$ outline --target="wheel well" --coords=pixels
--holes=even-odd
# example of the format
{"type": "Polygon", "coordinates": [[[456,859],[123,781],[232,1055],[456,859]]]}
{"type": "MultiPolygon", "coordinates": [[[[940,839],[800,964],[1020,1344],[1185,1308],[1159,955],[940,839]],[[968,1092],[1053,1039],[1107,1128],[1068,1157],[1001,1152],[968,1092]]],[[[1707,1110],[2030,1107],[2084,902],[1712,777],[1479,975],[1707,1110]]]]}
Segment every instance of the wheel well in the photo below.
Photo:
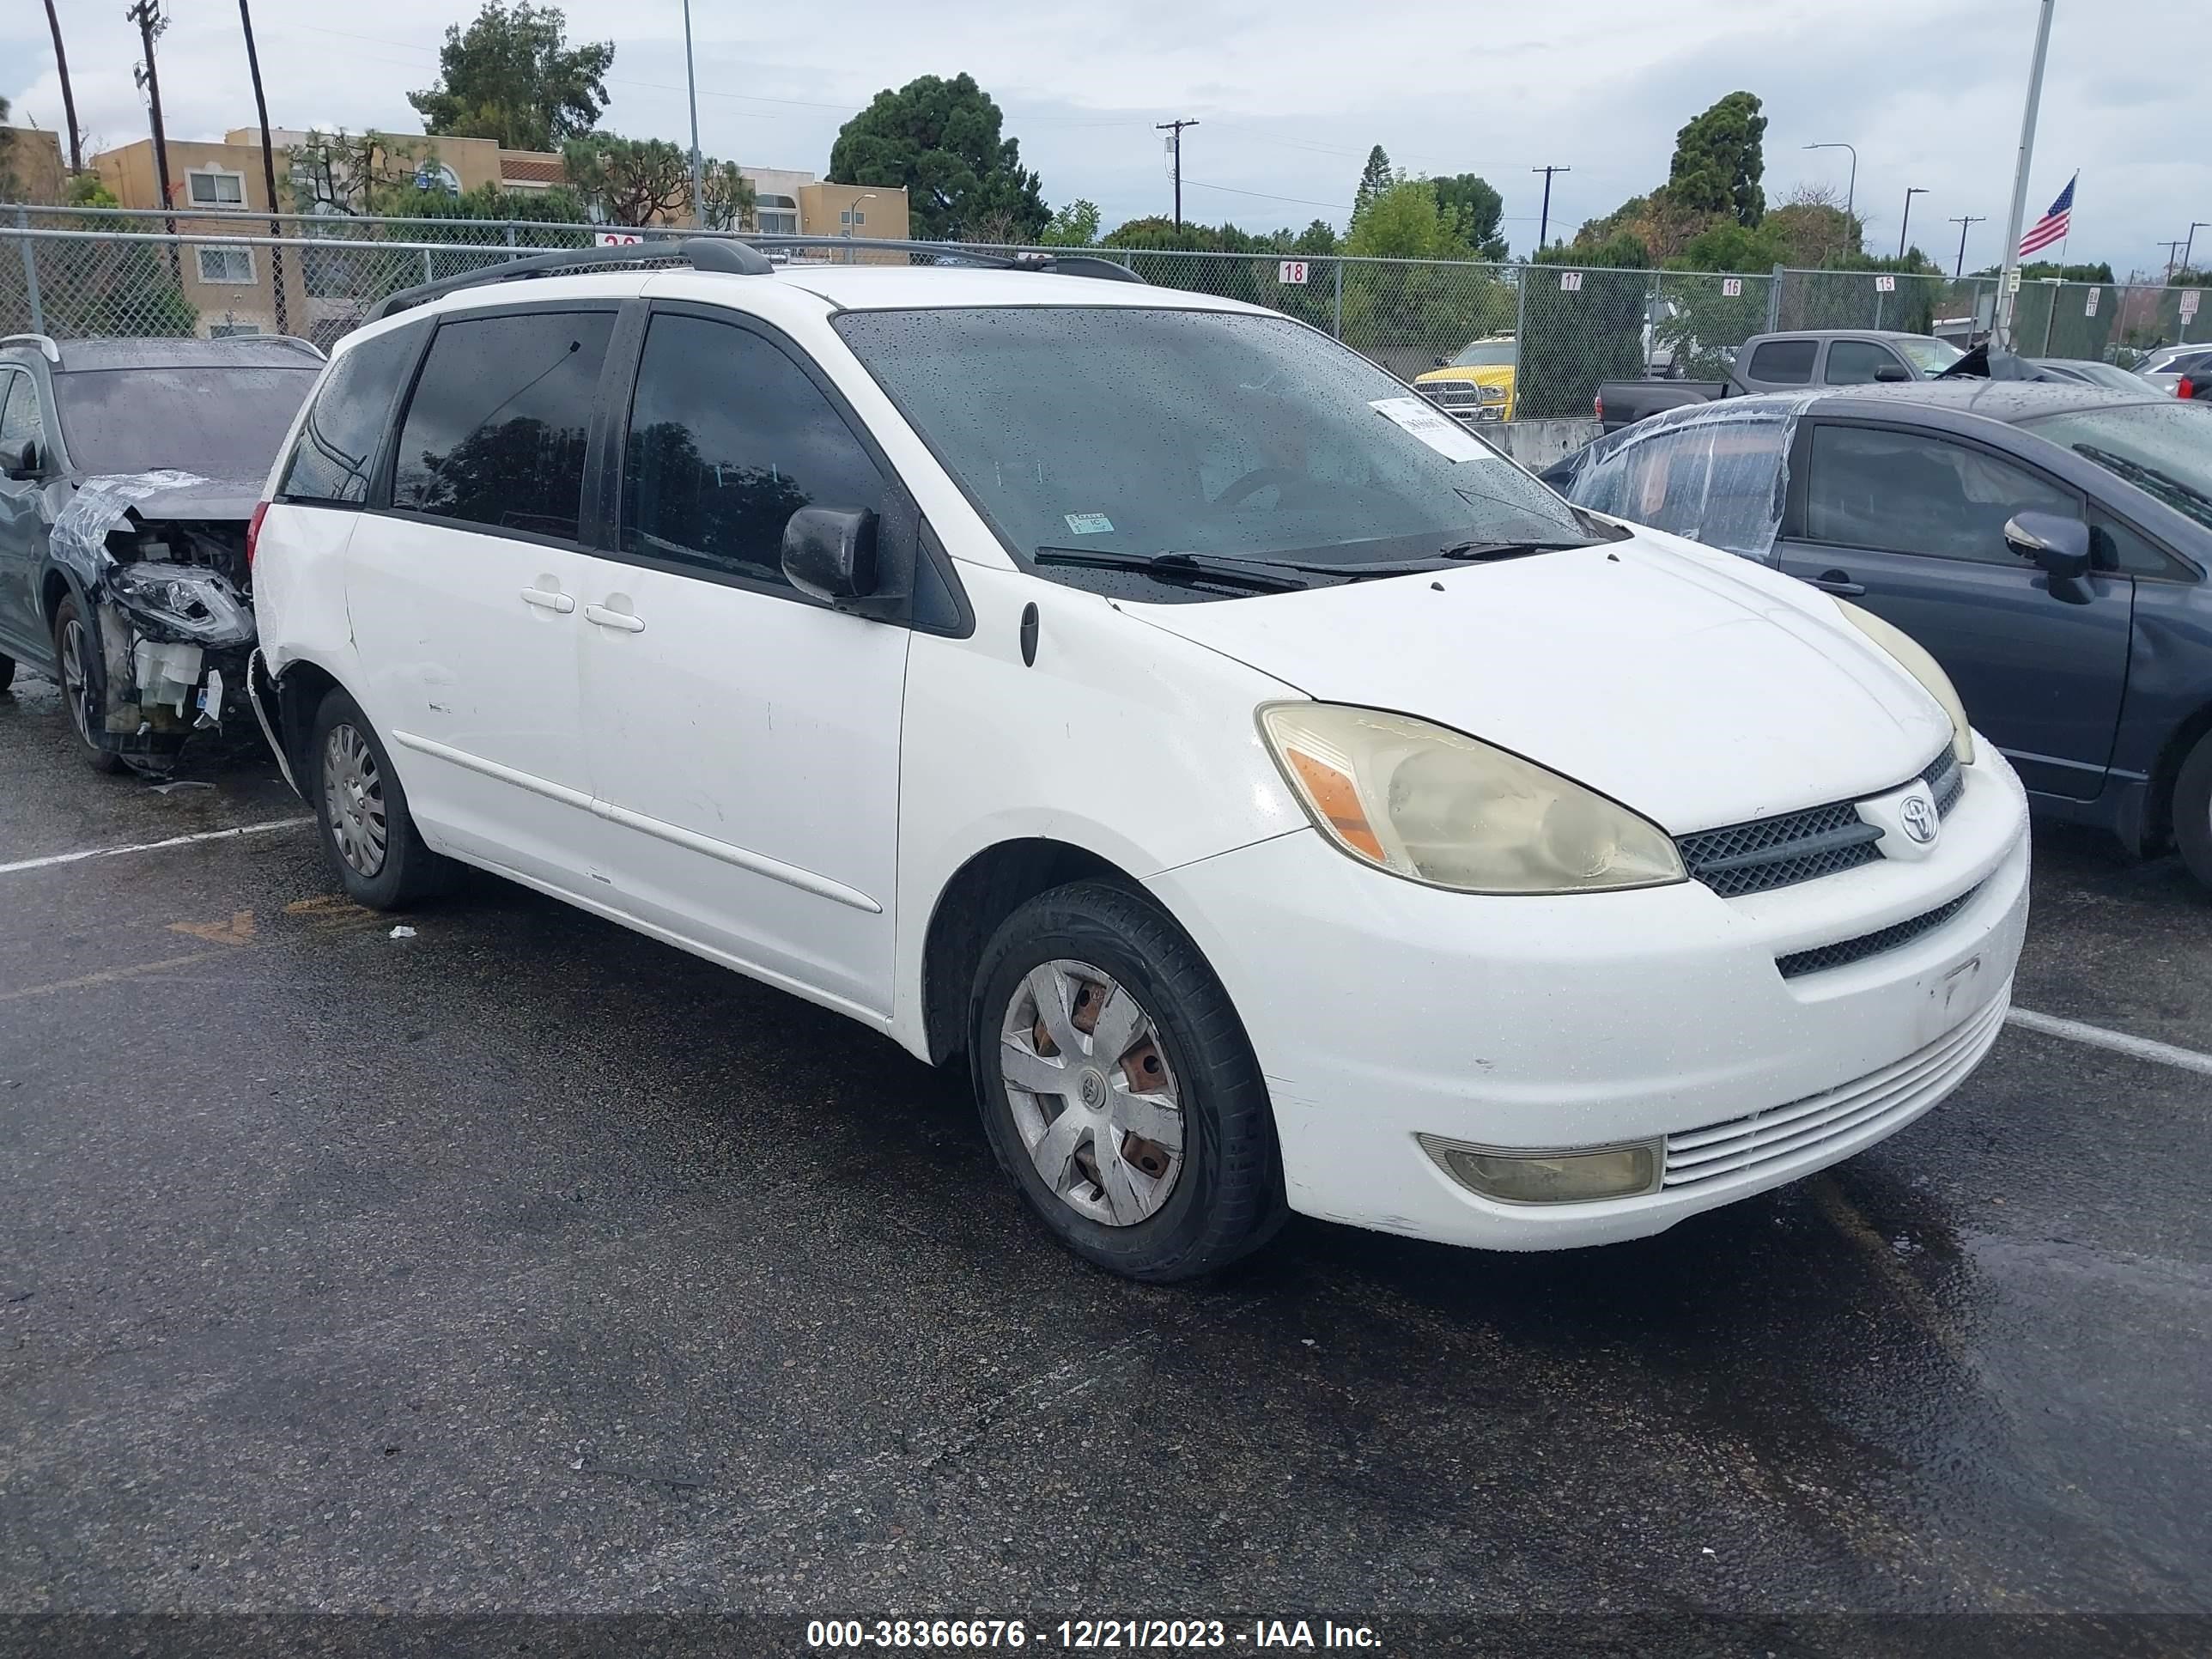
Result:
{"type": "Polygon", "coordinates": [[[340,686],[335,677],[311,661],[302,660],[289,665],[276,680],[278,736],[284,746],[293,776],[302,796],[307,795],[305,748],[317,708],[329,691],[340,686]]]}
{"type": "Polygon", "coordinates": [[[2166,850],[2172,842],[2172,796],[2180,769],[2197,743],[2212,730],[2212,703],[2197,710],[2178,726],[2164,744],[2152,771],[2141,836],[2140,852],[2148,856],[2166,850]]]}
{"type": "Polygon", "coordinates": [[[63,601],[70,591],[67,580],[58,569],[46,572],[41,588],[42,613],[49,635],[53,631],[55,617],[63,601]]]}
{"type": "Polygon", "coordinates": [[[1033,896],[1080,879],[1105,878],[1141,891],[1135,879],[1099,855],[1068,843],[1041,838],[1001,842],[975,855],[957,872],[939,897],[926,938],[922,980],[926,1035],[931,1062],[940,1065],[964,1048],[968,1009],[975,969],[985,945],[1007,916],[1033,896]]]}

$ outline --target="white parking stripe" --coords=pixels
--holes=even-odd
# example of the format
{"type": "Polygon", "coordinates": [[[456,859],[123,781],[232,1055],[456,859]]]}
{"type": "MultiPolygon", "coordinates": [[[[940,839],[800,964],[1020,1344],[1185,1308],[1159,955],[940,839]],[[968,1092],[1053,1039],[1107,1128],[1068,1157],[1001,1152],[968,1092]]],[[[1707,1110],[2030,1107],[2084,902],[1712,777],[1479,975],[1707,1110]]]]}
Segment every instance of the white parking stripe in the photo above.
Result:
{"type": "Polygon", "coordinates": [[[271,832],[313,823],[313,817],[303,816],[256,824],[176,836],[155,842],[80,850],[0,865],[0,876],[87,860],[168,848],[194,843],[271,832]]]}
{"type": "Polygon", "coordinates": [[[2106,1048],[2136,1058],[2212,1076],[2212,1055],[2074,1021],[2014,1006],[2008,1014],[2008,1022],[2031,1030],[2106,1048]]]}

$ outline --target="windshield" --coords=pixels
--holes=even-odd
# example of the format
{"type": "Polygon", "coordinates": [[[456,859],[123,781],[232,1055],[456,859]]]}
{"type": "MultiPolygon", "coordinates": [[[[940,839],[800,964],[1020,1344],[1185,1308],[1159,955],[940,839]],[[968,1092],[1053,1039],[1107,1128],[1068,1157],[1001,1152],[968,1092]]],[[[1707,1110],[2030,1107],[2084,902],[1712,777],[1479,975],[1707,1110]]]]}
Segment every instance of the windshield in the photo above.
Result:
{"type": "Polygon", "coordinates": [[[267,472],[295,414],[318,378],[319,368],[188,367],[77,371],[54,376],[55,396],[70,459],[79,471],[107,474],[174,468],[213,477],[258,479],[267,472]]]}
{"type": "Polygon", "coordinates": [[[1451,365],[1456,367],[1512,367],[1516,362],[1516,348],[1512,341],[1472,343],[1451,359],[1451,365]]]}
{"type": "Polygon", "coordinates": [[[1959,361],[1965,355],[1958,347],[1941,339],[1921,337],[1894,338],[1890,342],[1918,374],[1933,377],[1959,361]]]}
{"type": "Polygon", "coordinates": [[[1002,307],[844,313],[835,325],[1017,556],[1074,545],[1094,558],[1178,552],[1282,564],[1341,567],[1432,558],[1469,542],[1583,545],[1593,540],[1562,498],[1355,353],[1287,319],[1162,307],[1002,307]]]}
{"type": "Polygon", "coordinates": [[[2212,528],[2212,408],[2176,400],[2075,411],[2021,423],[2031,431],[2100,465],[2200,523],[2212,528]]]}

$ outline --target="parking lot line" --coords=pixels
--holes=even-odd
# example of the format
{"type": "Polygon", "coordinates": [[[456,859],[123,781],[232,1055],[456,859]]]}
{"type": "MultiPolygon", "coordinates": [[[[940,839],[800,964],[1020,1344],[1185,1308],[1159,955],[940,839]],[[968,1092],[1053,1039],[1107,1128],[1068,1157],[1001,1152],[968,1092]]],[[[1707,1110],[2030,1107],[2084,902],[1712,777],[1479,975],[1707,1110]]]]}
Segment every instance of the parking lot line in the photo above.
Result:
{"type": "Polygon", "coordinates": [[[302,826],[314,822],[312,817],[303,816],[260,823],[180,836],[153,842],[80,850],[0,864],[0,876],[91,860],[168,848],[194,843],[253,835],[302,826]]]}
{"type": "Polygon", "coordinates": [[[2008,1014],[2008,1022],[2027,1030],[2102,1048],[2138,1058],[2212,1076],[2212,1055],[2192,1050],[2015,1006],[2008,1014]]]}

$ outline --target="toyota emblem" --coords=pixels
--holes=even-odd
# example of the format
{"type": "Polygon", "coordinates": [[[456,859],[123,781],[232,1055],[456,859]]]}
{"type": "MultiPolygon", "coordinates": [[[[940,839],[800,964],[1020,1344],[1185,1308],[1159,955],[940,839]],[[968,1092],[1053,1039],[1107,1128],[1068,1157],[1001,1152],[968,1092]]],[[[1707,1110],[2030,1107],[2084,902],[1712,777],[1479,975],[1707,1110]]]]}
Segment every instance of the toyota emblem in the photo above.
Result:
{"type": "Polygon", "coordinates": [[[1932,800],[1923,794],[1916,793],[1903,799],[1899,807],[1900,823],[1906,836],[1916,844],[1924,846],[1933,842],[1938,832],[1939,820],[1932,800]]]}

